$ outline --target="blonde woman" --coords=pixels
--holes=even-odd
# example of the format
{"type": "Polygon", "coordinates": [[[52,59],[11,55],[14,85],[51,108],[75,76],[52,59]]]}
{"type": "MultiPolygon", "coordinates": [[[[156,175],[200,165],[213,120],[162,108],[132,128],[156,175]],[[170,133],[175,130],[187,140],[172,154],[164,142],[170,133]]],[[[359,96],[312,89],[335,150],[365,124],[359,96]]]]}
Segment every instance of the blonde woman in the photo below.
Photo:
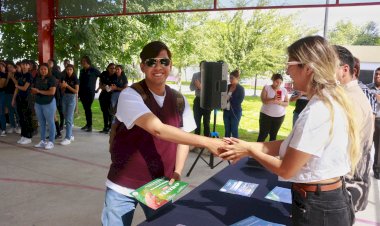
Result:
{"type": "Polygon", "coordinates": [[[344,183],[341,178],[354,170],[359,158],[358,137],[354,115],[348,99],[343,89],[336,81],[336,73],[339,63],[334,49],[326,40],[319,36],[313,36],[300,39],[288,47],[287,73],[293,78],[295,89],[306,93],[310,101],[299,117],[291,133],[285,140],[260,143],[251,143],[232,138],[225,139],[229,144],[224,147],[226,151],[220,156],[226,159],[236,161],[247,155],[254,158],[269,170],[278,175],[283,180],[292,182],[292,217],[293,225],[319,226],[324,225],[345,226],[353,224],[354,218],[353,210],[344,183]]]}

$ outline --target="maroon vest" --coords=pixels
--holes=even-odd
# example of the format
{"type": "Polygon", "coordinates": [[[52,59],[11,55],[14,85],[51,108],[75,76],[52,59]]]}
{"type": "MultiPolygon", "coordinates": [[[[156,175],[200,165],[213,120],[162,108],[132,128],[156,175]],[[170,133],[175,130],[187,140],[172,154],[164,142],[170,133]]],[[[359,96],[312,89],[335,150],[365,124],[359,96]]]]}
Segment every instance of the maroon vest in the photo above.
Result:
{"type": "MultiPolygon", "coordinates": [[[[175,168],[177,144],[160,139],[152,135],[143,129],[135,125],[130,129],[126,129],[125,124],[116,119],[112,126],[110,138],[110,150],[112,163],[108,175],[108,179],[114,183],[124,187],[135,189],[156,178],[165,177],[171,178],[175,168]]],[[[149,90],[144,80],[139,82],[145,93],[146,97],[144,102],[154,115],[156,115],[163,123],[179,128],[182,117],[177,107],[175,91],[168,86],[165,87],[166,93],[162,109],[159,107],[152,94],[149,90]]]]}

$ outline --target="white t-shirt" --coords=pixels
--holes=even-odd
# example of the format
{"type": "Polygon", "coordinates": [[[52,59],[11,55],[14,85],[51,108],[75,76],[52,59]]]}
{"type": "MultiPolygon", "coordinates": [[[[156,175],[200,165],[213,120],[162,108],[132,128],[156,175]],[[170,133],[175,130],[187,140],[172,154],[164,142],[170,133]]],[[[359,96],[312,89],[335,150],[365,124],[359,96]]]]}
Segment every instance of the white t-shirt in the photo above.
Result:
{"type": "MultiPolygon", "coordinates": [[[[276,104],[263,104],[261,108],[261,112],[269,116],[274,117],[281,117],[285,115],[286,113],[286,107],[276,104]]],[[[276,96],[277,96],[275,89],[274,91],[271,85],[265,85],[263,89],[265,89],[267,93],[267,98],[273,98],[276,96]]],[[[284,101],[286,96],[288,95],[288,93],[286,89],[282,87],[280,87],[281,93],[281,101],[284,101]]]]}
{"type": "MultiPolygon", "coordinates": [[[[131,129],[135,125],[135,121],[144,114],[152,112],[145,104],[140,94],[132,88],[127,88],[121,92],[119,97],[116,116],[118,120],[126,125],[127,129],[131,129]]],[[[188,102],[186,98],[184,98],[185,106],[184,111],[182,116],[183,120],[183,127],[180,128],[187,132],[191,132],[196,128],[196,124],[188,102]]],[[[115,191],[121,194],[132,197],[130,194],[134,189],[127,188],[116,184],[111,181],[107,179],[106,186],[115,191]]],[[[162,96],[152,93],[158,105],[162,108],[166,93],[162,96]]]]}
{"type": "MultiPolygon", "coordinates": [[[[279,154],[282,159],[286,152],[288,146],[298,150],[312,155],[310,160],[291,178],[287,180],[292,182],[303,183],[313,182],[328,179],[345,175],[350,171],[350,162],[348,152],[348,147],[349,143],[348,136],[348,128],[347,119],[343,110],[337,102],[333,101],[334,117],[333,130],[331,140],[329,134],[331,123],[331,115],[327,107],[317,96],[313,96],[306,107],[299,116],[290,135],[285,139],[281,145],[279,154]]],[[[284,180],[280,176],[280,180],[284,180]]]]}

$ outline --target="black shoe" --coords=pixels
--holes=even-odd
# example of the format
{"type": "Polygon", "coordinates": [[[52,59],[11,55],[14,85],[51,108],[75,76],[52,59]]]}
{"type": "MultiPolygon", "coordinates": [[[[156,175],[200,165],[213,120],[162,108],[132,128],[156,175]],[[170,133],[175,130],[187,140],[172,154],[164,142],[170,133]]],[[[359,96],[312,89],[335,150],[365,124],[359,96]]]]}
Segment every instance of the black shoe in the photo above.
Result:
{"type": "Polygon", "coordinates": [[[55,134],[55,139],[59,139],[63,137],[62,136],[61,134],[57,134],[56,136],[55,134]]]}
{"type": "Polygon", "coordinates": [[[87,130],[88,128],[88,126],[86,125],[82,127],[81,130],[87,130]]]}
{"type": "Polygon", "coordinates": [[[87,132],[92,132],[92,126],[88,126],[85,130],[87,132]]]}
{"type": "Polygon", "coordinates": [[[109,128],[104,128],[100,131],[98,132],[108,134],[109,130],[109,128]]]}

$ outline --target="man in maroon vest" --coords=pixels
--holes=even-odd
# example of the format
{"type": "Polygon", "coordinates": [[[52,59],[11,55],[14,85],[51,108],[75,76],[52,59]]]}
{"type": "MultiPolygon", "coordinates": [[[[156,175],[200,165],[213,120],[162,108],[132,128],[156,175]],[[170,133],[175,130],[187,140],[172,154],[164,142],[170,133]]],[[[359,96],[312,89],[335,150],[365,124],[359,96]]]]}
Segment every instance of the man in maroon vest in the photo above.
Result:
{"type": "MultiPolygon", "coordinates": [[[[112,163],[107,178],[106,184],[107,188],[102,218],[103,226],[131,225],[132,220],[137,201],[129,194],[135,189],[156,178],[163,177],[172,178],[171,182],[179,180],[189,151],[189,145],[208,148],[213,154],[218,154],[218,148],[224,145],[220,139],[210,138],[189,133],[196,128],[194,120],[188,103],[182,95],[165,84],[172,67],[171,52],[165,44],[158,41],[154,41],[145,46],[140,54],[141,62],[140,67],[145,76],[144,80],[121,92],[119,99],[115,121],[111,128],[110,149],[112,163]]],[[[146,206],[142,206],[147,219],[153,215],[154,211],[146,206]]]]}

